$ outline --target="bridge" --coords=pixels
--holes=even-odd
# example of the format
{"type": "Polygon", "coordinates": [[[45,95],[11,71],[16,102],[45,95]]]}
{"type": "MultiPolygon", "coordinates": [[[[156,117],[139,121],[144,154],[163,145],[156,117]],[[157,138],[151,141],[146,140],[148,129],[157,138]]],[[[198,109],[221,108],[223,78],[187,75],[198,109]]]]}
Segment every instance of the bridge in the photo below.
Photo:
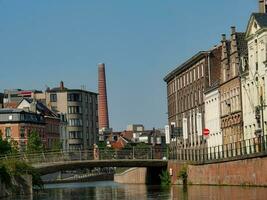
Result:
{"type": "Polygon", "coordinates": [[[44,175],[60,171],[80,169],[86,168],[105,167],[145,167],[151,169],[153,168],[156,171],[161,171],[164,167],[166,170],[168,163],[167,159],[168,155],[168,151],[167,148],[154,148],[151,147],[147,148],[128,148],[120,150],[116,150],[107,148],[103,149],[89,149],[85,150],[65,151],[51,151],[31,154],[23,153],[15,155],[10,155],[5,157],[1,157],[0,159],[13,159],[22,160],[30,164],[39,171],[40,175],[44,175]]]}

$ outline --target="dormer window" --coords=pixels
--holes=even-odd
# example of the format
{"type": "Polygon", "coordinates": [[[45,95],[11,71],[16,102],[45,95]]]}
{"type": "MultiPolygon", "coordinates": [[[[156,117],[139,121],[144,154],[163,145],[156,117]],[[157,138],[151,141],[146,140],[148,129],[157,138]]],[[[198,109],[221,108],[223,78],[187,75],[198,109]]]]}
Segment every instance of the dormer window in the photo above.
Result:
{"type": "Polygon", "coordinates": [[[254,28],[257,29],[257,24],[258,23],[254,22],[254,28]]]}

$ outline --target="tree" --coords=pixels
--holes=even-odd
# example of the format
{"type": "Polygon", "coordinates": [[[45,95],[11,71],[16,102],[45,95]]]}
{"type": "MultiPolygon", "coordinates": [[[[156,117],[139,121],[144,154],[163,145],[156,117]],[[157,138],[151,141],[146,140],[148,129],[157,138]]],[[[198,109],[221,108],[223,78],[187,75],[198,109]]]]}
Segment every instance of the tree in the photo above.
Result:
{"type": "Polygon", "coordinates": [[[27,149],[27,153],[35,153],[42,152],[43,150],[43,146],[42,141],[39,135],[36,131],[32,131],[29,135],[28,138],[27,149]]]}
{"type": "Polygon", "coordinates": [[[3,140],[2,135],[1,133],[0,136],[0,156],[2,154],[6,154],[11,152],[11,146],[8,142],[7,140],[3,140]]]}
{"type": "Polygon", "coordinates": [[[52,146],[51,150],[54,151],[60,151],[62,148],[62,142],[58,139],[54,140],[53,139],[52,146]]]}

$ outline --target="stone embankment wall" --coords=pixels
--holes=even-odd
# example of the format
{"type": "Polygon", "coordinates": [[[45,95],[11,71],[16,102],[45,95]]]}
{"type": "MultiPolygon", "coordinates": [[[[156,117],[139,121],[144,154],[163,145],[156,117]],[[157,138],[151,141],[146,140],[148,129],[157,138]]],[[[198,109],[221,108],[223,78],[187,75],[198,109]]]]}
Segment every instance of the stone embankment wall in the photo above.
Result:
{"type": "MultiPolygon", "coordinates": [[[[188,179],[187,177],[188,184],[199,185],[227,185],[250,186],[267,186],[267,156],[264,157],[252,158],[240,160],[220,162],[207,164],[187,164],[187,171],[188,179]]],[[[171,177],[172,184],[181,184],[181,180],[179,180],[178,175],[182,168],[186,163],[181,162],[177,161],[169,161],[168,168],[169,172],[172,172],[171,177]]]]}
{"type": "Polygon", "coordinates": [[[174,184],[182,184],[181,179],[180,181],[178,177],[179,173],[183,167],[185,164],[186,166],[186,162],[169,161],[168,164],[168,169],[171,176],[171,183],[174,184]]]}
{"type": "Polygon", "coordinates": [[[147,170],[146,168],[130,168],[130,169],[120,174],[115,174],[114,177],[114,181],[118,183],[133,184],[146,184],[147,170]]]}
{"type": "Polygon", "coordinates": [[[218,163],[201,165],[188,165],[188,183],[197,184],[223,185],[237,185],[260,186],[267,186],[267,157],[260,158],[256,158],[234,161],[218,163]]]}

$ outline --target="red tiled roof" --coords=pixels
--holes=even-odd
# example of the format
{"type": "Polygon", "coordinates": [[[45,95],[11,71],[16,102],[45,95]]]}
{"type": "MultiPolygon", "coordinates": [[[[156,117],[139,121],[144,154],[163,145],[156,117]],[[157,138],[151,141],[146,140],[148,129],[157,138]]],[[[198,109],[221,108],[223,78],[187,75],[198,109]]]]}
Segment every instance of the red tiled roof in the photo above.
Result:
{"type": "Polygon", "coordinates": [[[4,108],[17,108],[18,104],[17,102],[11,102],[7,103],[4,103],[4,108]]]}

